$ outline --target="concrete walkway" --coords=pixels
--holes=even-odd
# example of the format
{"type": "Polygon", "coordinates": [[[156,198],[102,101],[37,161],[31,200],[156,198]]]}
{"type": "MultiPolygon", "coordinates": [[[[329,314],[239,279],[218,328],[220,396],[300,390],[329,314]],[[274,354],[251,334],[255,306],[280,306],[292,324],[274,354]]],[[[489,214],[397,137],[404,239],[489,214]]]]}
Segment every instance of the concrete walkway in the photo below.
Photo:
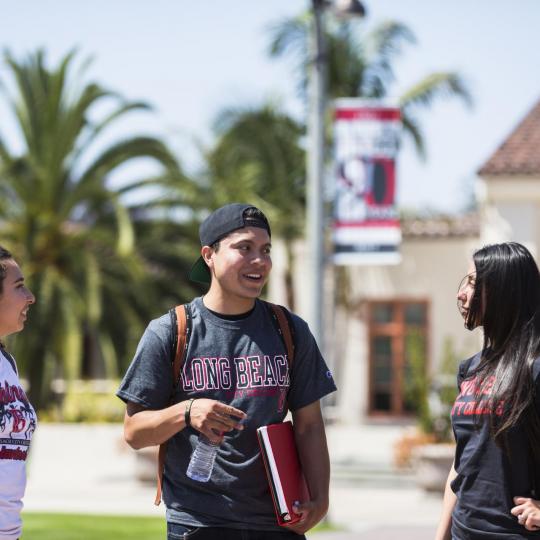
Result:
{"type": "MultiPolygon", "coordinates": [[[[25,505],[27,511],[67,512],[74,513],[164,516],[164,507],[154,507],[154,485],[142,483],[135,479],[136,462],[135,453],[123,442],[121,425],[99,425],[91,426],[42,424],[36,432],[29,463],[29,474],[25,505]]],[[[441,497],[428,496],[416,489],[410,480],[398,476],[392,477],[388,462],[388,444],[392,437],[385,429],[368,437],[365,429],[361,434],[328,429],[330,453],[338,462],[335,468],[338,473],[331,484],[331,505],[328,519],[333,524],[343,528],[345,532],[317,533],[314,537],[319,540],[380,540],[393,538],[422,540],[432,539],[440,511],[441,497]],[[349,460],[350,470],[356,472],[348,478],[343,461],[349,460]],[[369,474],[370,468],[380,468],[382,472],[369,474]]]]}

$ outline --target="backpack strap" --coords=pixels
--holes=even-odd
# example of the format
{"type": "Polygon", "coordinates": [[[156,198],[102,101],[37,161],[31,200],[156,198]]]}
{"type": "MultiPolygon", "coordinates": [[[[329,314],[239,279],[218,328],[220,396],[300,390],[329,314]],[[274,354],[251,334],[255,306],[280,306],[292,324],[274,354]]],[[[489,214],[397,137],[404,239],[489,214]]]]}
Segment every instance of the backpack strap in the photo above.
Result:
{"type": "Polygon", "coordinates": [[[264,302],[270,310],[270,311],[274,324],[284,343],[286,348],[289,367],[289,371],[292,367],[292,364],[294,360],[295,349],[294,336],[293,332],[294,328],[290,312],[283,306],[268,302],[264,302]]]}
{"type": "MultiPolygon", "coordinates": [[[[182,365],[184,361],[187,349],[189,337],[191,332],[191,314],[188,304],[183,304],[175,307],[171,312],[172,329],[175,343],[174,356],[172,362],[173,388],[170,400],[170,405],[172,403],[175,391],[180,382],[182,365]]],[[[154,502],[156,506],[160,504],[162,496],[162,484],[167,442],[163,442],[159,447],[156,496],[154,502]]]]}
{"type": "MultiPolygon", "coordinates": [[[[264,302],[270,313],[275,329],[281,337],[285,346],[287,354],[287,362],[290,378],[295,354],[294,327],[290,312],[282,306],[274,304],[268,302],[264,302]]],[[[283,386],[280,390],[280,396],[278,404],[278,411],[283,411],[287,406],[288,390],[283,386]]]]}
{"type": "Polygon", "coordinates": [[[174,388],[175,390],[180,381],[181,370],[184,362],[191,330],[191,315],[189,307],[186,303],[175,307],[176,321],[176,341],[175,354],[173,362],[173,371],[174,388]]]}

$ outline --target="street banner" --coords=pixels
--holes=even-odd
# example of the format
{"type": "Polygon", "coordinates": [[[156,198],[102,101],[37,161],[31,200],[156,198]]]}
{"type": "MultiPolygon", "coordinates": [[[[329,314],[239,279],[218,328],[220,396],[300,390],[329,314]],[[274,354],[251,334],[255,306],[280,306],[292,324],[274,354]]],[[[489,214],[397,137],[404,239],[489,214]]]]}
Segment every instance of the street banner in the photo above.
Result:
{"type": "Polygon", "coordinates": [[[378,100],[348,98],[335,100],[335,121],[334,125],[336,174],[333,225],[334,263],[338,265],[368,265],[397,264],[401,260],[399,252],[401,233],[396,202],[396,160],[401,129],[401,114],[399,108],[378,100]]]}

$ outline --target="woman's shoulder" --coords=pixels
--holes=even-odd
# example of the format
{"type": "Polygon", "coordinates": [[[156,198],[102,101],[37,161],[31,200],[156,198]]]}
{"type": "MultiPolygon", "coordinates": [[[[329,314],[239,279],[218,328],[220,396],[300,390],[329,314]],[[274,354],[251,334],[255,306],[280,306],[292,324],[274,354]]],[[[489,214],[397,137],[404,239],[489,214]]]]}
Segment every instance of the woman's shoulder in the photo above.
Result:
{"type": "Polygon", "coordinates": [[[481,356],[481,350],[470,357],[460,362],[458,368],[458,375],[464,379],[472,368],[473,369],[477,367],[479,363],[481,356]]]}

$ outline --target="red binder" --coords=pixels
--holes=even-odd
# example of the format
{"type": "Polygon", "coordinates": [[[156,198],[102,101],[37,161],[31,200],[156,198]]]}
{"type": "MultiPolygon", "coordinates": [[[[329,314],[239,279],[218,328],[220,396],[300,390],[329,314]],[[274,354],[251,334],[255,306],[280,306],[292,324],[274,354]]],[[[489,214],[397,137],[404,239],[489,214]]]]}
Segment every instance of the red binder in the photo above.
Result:
{"type": "Polygon", "coordinates": [[[298,521],[301,516],[294,513],[292,508],[295,501],[304,502],[311,500],[306,481],[302,471],[297,451],[291,421],[264,426],[257,429],[258,439],[274,504],[278,525],[292,524],[298,521]]]}

